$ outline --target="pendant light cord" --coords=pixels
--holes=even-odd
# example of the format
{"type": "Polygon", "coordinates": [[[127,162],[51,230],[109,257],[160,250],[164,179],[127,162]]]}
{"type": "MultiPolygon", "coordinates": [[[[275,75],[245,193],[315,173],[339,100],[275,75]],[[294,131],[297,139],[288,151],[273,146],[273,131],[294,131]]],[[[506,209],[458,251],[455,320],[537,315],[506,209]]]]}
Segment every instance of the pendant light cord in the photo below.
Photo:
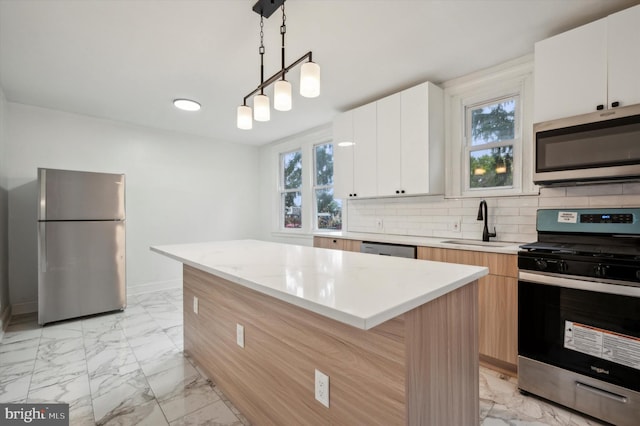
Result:
{"type": "MultiPolygon", "coordinates": [[[[260,66],[260,76],[261,86],[264,82],[264,58],[265,48],[263,42],[264,35],[263,28],[264,28],[263,17],[264,16],[260,15],[260,48],[259,46],[260,61],[261,65],[260,66]]],[[[261,87],[261,94],[264,94],[264,89],[265,88],[261,87]]]]}
{"type": "Polygon", "coordinates": [[[285,80],[285,73],[286,75],[285,66],[285,41],[286,27],[286,23],[285,4],[283,3],[281,7],[282,11],[282,24],[280,28],[281,37],[282,39],[281,58],[282,80],[285,80]]]}

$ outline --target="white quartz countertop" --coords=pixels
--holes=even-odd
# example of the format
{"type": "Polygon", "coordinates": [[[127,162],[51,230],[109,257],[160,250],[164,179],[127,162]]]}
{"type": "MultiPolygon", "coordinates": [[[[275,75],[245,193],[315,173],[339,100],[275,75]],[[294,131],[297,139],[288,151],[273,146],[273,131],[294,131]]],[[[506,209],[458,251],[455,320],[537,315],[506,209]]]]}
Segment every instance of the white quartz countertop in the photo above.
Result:
{"type": "Polygon", "coordinates": [[[252,240],[230,241],[154,246],[150,249],[193,267],[332,319],[366,330],[437,298],[487,274],[489,269],[482,267],[374,255],[252,240]]]}

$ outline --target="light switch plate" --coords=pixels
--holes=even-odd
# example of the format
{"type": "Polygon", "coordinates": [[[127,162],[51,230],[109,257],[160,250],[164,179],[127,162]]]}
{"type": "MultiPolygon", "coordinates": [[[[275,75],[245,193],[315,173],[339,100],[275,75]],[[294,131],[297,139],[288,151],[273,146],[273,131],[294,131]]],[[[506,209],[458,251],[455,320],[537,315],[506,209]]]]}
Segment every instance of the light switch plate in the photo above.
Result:
{"type": "Polygon", "coordinates": [[[237,339],[237,345],[243,348],[244,348],[244,328],[242,325],[238,324],[237,325],[236,333],[237,339]]]}
{"type": "Polygon", "coordinates": [[[329,376],[320,371],[315,368],[315,399],[325,406],[325,407],[329,407],[329,376]]]}
{"type": "Polygon", "coordinates": [[[198,314],[198,308],[199,302],[198,297],[194,296],[193,301],[193,312],[197,314],[198,314]]]}

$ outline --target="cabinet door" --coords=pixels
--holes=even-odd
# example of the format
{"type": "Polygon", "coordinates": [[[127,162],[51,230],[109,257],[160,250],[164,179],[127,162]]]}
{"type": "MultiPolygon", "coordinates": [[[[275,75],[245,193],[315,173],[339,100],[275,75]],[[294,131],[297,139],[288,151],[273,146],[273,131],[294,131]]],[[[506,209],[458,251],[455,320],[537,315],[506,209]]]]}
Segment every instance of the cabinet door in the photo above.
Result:
{"type": "Polygon", "coordinates": [[[337,238],[326,237],[322,237],[314,236],[313,241],[314,247],[318,248],[322,248],[342,250],[344,249],[345,240],[337,238]]]}
{"type": "Polygon", "coordinates": [[[401,172],[401,95],[398,93],[377,101],[377,158],[378,162],[377,183],[378,196],[395,195],[399,191],[403,190],[400,178],[401,172]]]}
{"type": "Polygon", "coordinates": [[[534,123],[596,111],[597,105],[607,105],[607,18],[605,18],[539,42],[535,44],[534,123]]]}
{"type": "Polygon", "coordinates": [[[401,127],[401,182],[402,188],[408,194],[435,194],[442,193],[444,189],[444,139],[443,90],[431,83],[427,82],[401,92],[401,112],[402,116],[401,127]]]}
{"type": "Polygon", "coordinates": [[[377,195],[377,168],[376,103],[371,103],[353,110],[354,152],[354,180],[353,193],[358,197],[373,197],[377,195]]]}
{"type": "Polygon", "coordinates": [[[513,365],[510,369],[514,369],[517,362],[517,278],[506,277],[493,275],[489,275],[479,280],[479,297],[478,301],[479,309],[479,354],[513,365]]]}
{"type": "Polygon", "coordinates": [[[608,92],[609,108],[613,102],[619,102],[619,106],[625,106],[640,103],[640,5],[631,8],[609,16],[608,21],[608,57],[609,63],[608,74],[608,92]]]}
{"type": "Polygon", "coordinates": [[[347,199],[353,193],[354,177],[354,146],[353,123],[353,111],[348,111],[337,116],[333,122],[334,163],[334,198],[347,199]]]}

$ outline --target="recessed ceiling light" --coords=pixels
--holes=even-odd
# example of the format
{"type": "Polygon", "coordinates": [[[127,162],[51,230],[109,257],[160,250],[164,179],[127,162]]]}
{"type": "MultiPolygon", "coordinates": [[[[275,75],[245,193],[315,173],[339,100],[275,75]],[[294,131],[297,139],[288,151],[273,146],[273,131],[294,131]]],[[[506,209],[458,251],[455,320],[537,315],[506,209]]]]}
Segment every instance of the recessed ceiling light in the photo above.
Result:
{"type": "Polygon", "coordinates": [[[201,106],[198,102],[192,100],[186,99],[175,99],[173,102],[174,106],[178,108],[179,109],[187,111],[196,111],[200,110],[201,106]]]}

